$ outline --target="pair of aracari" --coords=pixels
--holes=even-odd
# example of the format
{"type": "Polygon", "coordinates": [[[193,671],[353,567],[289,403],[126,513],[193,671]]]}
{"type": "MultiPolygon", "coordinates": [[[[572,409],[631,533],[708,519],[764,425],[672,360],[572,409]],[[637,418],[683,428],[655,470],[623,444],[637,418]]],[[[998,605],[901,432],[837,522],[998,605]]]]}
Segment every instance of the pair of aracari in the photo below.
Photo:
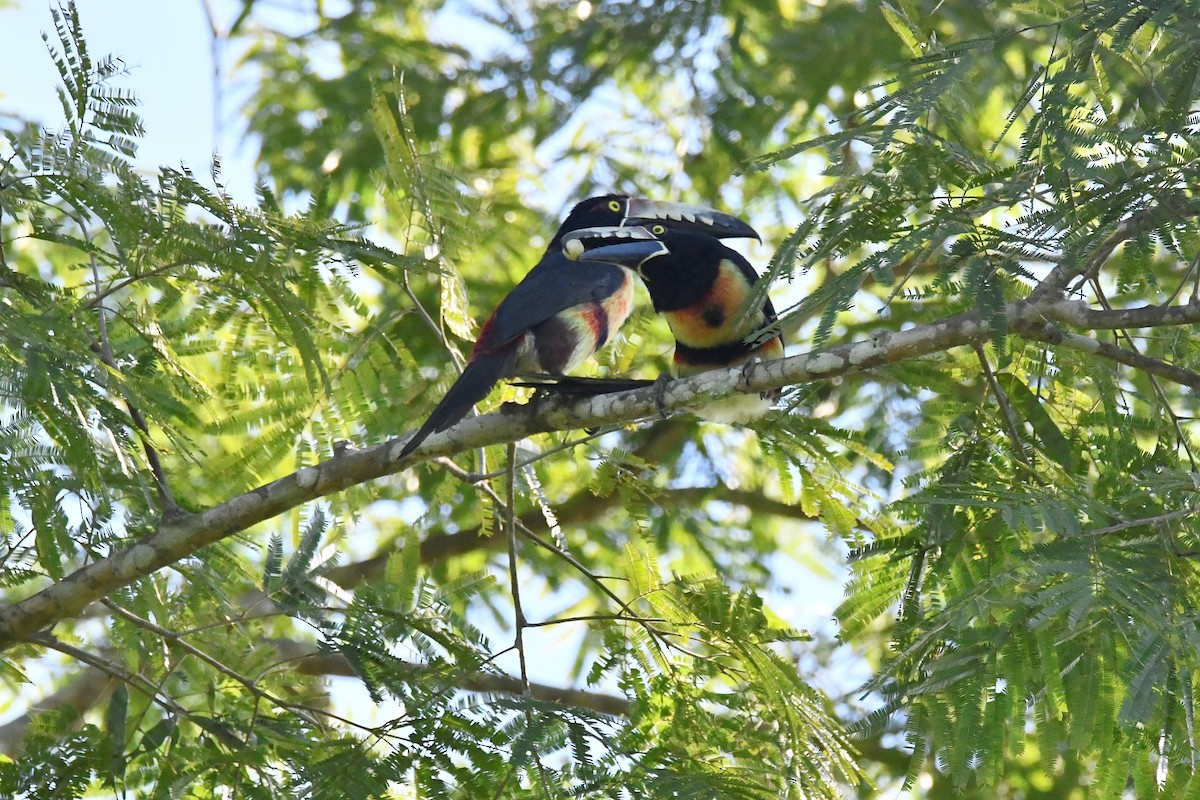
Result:
{"type": "Polygon", "coordinates": [[[577,203],[560,227],[539,262],[501,302],[483,326],[465,369],[424,423],[402,448],[401,459],[415,450],[430,434],[448,429],[464,417],[500,380],[525,373],[542,373],[560,379],[610,342],[632,310],[635,273],[649,291],[655,311],[665,316],[676,341],[674,364],[676,373],[682,375],[759,359],[782,358],[783,344],[776,329],[776,311],[767,297],[755,311],[747,313],[758,275],[745,258],[719,241],[725,238],[760,238],[753,228],[736,217],[704,207],[607,194],[577,203]]]}

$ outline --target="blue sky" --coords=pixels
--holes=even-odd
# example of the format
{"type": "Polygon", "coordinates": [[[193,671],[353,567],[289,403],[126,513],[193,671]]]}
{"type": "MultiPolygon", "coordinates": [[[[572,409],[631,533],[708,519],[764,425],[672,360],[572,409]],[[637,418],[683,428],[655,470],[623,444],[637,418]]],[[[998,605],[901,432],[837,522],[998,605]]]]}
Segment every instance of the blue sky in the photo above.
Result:
{"type": "MultiPolygon", "coordinates": [[[[137,96],[147,132],[139,148],[139,164],[148,170],[185,163],[200,175],[207,174],[213,151],[221,153],[225,174],[236,193],[249,192],[253,186],[251,151],[244,145],[238,146],[239,121],[227,102],[221,119],[216,116],[212,39],[203,3],[154,0],[79,0],[78,8],[92,58],[112,54],[122,57],[130,72],[118,82],[137,96]]],[[[15,113],[55,129],[63,118],[55,91],[59,79],[40,35],[45,32],[56,42],[50,2],[43,0],[19,0],[15,8],[0,1],[0,113],[15,113]]],[[[212,0],[210,4],[223,25],[236,14],[237,4],[228,0],[212,0]]]]}
{"type": "MultiPolygon", "coordinates": [[[[116,54],[130,69],[116,84],[135,93],[146,129],[138,153],[138,164],[148,171],[185,164],[201,177],[207,175],[214,152],[221,157],[223,184],[237,199],[253,203],[255,144],[245,139],[238,104],[229,85],[229,73],[238,53],[214,54],[212,28],[204,9],[211,9],[216,25],[224,31],[243,9],[240,0],[76,0],[84,33],[92,58],[116,54]]],[[[55,90],[59,79],[40,34],[44,32],[57,42],[51,10],[59,0],[0,0],[0,115],[14,113],[54,129],[61,124],[62,116],[55,90]]],[[[492,28],[466,16],[451,2],[445,23],[432,29],[479,53],[499,46],[500,38],[492,28]]],[[[302,19],[293,12],[260,4],[273,23],[285,31],[302,19]]],[[[325,0],[326,13],[333,13],[340,0],[325,0]]]]}

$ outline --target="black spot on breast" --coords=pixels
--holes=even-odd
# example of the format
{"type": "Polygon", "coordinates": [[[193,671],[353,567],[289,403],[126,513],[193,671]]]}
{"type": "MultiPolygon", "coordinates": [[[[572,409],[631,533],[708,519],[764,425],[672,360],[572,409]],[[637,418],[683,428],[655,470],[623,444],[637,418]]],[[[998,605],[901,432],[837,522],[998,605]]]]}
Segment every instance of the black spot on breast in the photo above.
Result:
{"type": "Polygon", "coordinates": [[[700,316],[704,323],[711,328],[719,328],[726,322],[726,315],[724,309],[718,305],[709,305],[702,311],[700,316]]]}

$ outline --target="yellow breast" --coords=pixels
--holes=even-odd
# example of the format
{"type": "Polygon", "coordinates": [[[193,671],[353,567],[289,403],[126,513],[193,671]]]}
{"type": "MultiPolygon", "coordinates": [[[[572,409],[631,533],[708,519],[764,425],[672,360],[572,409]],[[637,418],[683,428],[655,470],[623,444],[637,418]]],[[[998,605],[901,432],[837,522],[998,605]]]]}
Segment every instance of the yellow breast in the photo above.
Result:
{"type": "Polygon", "coordinates": [[[703,299],[690,307],[666,314],[669,325],[677,341],[691,347],[699,348],[710,347],[740,341],[763,325],[761,309],[742,318],[753,291],[752,287],[733,263],[723,261],[711,289],[703,299]]]}

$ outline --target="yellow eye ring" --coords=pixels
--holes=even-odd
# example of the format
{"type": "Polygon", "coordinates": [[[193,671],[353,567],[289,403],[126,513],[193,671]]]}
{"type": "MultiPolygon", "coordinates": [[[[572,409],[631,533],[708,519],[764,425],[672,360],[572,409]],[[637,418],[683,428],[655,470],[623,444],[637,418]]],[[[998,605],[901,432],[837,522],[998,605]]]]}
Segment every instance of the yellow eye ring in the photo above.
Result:
{"type": "Polygon", "coordinates": [[[609,209],[615,212],[620,211],[621,205],[619,201],[615,200],[610,200],[608,204],[609,209]]]}
{"type": "Polygon", "coordinates": [[[655,225],[651,228],[651,232],[656,235],[660,235],[666,232],[665,226],[658,224],[660,225],[655,225]]]}

